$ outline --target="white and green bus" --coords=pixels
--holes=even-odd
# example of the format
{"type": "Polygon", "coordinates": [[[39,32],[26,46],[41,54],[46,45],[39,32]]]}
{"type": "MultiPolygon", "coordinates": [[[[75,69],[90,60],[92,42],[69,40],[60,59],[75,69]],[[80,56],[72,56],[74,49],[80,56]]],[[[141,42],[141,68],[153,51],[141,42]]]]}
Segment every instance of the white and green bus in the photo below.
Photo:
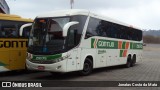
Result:
{"type": "Polygon", "coordinates": [[[125,65],[128,67],[134,66],[136,62],[142,60],[143,43],[142,36],[142,31],[129,25],[123,23],[109,18],[100,16],[97,14],[92,13],[86,10],[81,10],[74,9],[70,10],[65,10],[54,12],[52,12],[37,16],[32,27],[29,40],[26,63],[27,68],[33,70],[37,70],[53,72],[63,72],[80,71],[81,74],[86,75],[90,74],[94,68],[98,68],[119,65],[125,65]]]}

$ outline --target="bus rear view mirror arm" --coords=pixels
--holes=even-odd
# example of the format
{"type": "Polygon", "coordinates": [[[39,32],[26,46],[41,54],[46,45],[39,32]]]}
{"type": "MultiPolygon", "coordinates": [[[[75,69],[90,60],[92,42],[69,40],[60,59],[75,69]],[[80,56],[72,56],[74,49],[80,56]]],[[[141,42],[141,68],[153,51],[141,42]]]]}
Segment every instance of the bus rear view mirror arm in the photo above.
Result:
{"type": "Polygon", "coordinates": [[[73,22],[69,22],[66,24],[65,25],[63,28],[63,37],[66,37],[67,35],[68,29],[72,26],[80,23],[76,21],[71,21],[73,22]]]}
{"type": "Polygon", "coordinates": [[[20,30],[19,35],[22,36],[23,34],[24,27],[25,28],[33,25],[31,24],[33,23],[29,23],[22,25],[20,28],[20,30]]]}

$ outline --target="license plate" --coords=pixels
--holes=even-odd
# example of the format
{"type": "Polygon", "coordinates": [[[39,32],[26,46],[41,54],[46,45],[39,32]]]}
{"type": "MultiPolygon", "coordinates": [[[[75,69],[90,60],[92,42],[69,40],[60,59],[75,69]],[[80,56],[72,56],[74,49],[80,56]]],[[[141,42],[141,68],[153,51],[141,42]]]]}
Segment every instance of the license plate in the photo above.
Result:
{"type": "Polygon", "coordinates": [[[46,68],[43,66],[38,66],[38,70],[44,70],[46,68]]]}

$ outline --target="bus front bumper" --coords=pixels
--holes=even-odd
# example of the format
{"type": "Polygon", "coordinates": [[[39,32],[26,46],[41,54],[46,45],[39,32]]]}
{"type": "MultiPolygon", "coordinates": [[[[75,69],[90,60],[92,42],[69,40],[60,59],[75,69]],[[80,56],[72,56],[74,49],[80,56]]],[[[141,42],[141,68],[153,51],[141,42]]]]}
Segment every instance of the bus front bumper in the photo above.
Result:
{"type": "Polygon", "coordinates": [[[27,69],[32,70],[43,71],[56,72],[66,72],[67,71],[66,68],[66,60],[61,61],[56,63],[50,64],[41,64],[33,63],[28,60],[26,60],[26,65],[27,69]]]}

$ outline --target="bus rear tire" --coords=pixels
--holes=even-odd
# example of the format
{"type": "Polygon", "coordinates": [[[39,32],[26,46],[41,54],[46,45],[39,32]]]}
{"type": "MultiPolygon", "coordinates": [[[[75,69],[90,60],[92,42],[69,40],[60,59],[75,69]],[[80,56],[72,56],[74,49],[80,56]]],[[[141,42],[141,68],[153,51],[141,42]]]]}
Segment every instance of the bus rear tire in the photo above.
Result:
{"type": "Polygon", "coordinates": [[[132,64],[131,60],[131,56],[130,55],[127,57],[127,61],[125,66],[127,67],[125,68],[130,68],[131,66],[131,62],[132,64]]]}
{"type": "Polygon", "coordinates": [[[85,76],[91,74],[91,73],[93,69],[93,62],[90,60],[92,59],[86,58],[83,66],[83,70],[81,71],[80,72],[81,75],[85,76]]]}
{"type": "Polygon", "coordinates": [[[135,66],[136,60],[136,55],[133,55],[132,62],[131,63],[131,67],[135,66]]]}

